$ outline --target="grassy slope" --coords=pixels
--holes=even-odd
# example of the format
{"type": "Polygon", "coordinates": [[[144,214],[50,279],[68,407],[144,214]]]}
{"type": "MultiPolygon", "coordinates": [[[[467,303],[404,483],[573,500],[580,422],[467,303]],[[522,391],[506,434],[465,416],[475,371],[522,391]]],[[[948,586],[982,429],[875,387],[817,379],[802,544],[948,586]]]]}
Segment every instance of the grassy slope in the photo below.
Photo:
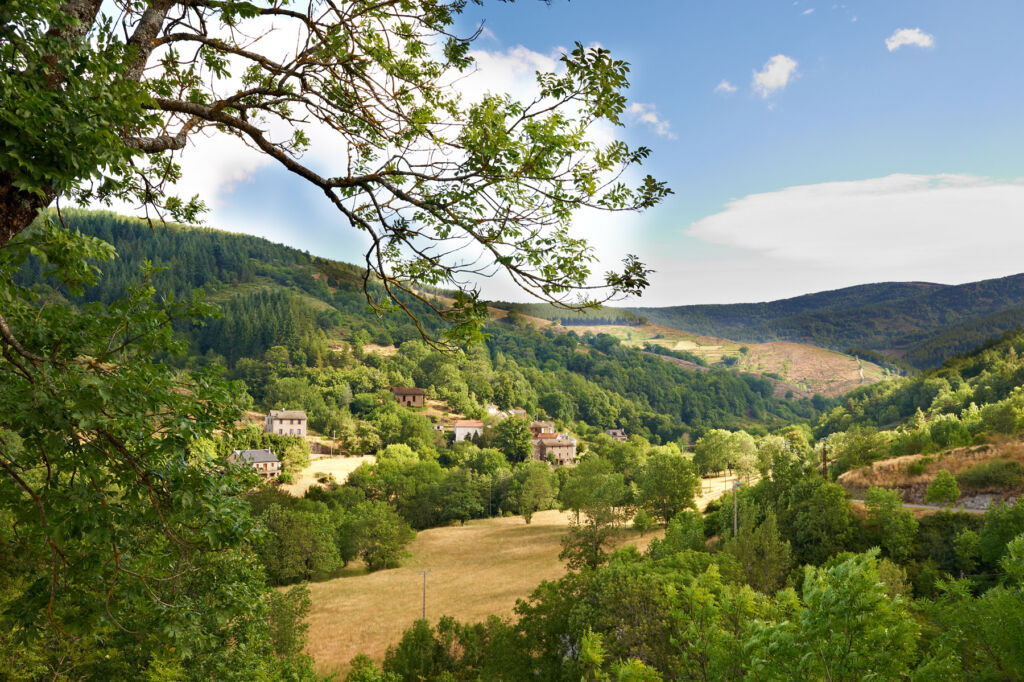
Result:
{"type": "Polygon", "coordinates": [[[735,368],[742,371],[761,374],[767,372],[781,376],[784,381],[778,385],[777,394],[782,395],[791,389],[795,394],[808,396],[819,393],[828,397],[840,396],[861,385],[877,382],[886,376],[886,370],[872,363],[859,361],[851,356],[814,346],[789,342],[745,343],[721,338],[698,335],[663,326],[648,323],[637,326],[612,325],[574,326],[566,328],[580,334],[587,332],[611,334],[628,346],[643,347],[646,342],[673,350],[685,351],[713,363],[719,362],[725,357],[737,358],[735,368]],[[747,347],[747,353],[741,353],[740,347],[747,347]]]}
{"type": "MultiPolygon", "coordinates": [[[[905,502],[919,503],[923,501],[924,492],[939,470],[946,470],[955,476],[981,463],[996,459],[1017,461],[1024,464],[1024,441],[1006,440],[988,444],[957,448],[932,455],[907,455],[881,460],[867,466],[851,470],[839,476],[838,482],[856,498],[862,498],[870,486],[901,489],[904,493],[905,502]],[[907,470],[908,465],[923,459],[927,462],[921,474],[913,474],[907,470]]],[[[965,492],[965,496],[986,496],[1005,497],[1017,494],[1018,490],[992,490],[965,492]]]]}

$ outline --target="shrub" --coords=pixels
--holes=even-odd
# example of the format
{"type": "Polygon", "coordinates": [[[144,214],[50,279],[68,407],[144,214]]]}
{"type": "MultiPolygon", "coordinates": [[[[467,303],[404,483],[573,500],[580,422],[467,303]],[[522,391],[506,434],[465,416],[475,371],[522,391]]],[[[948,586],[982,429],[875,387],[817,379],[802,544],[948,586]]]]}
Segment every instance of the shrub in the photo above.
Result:
{"type": "Polygon", "coordinates": [[[958,474],[957,481],[962,488],[971,490],[1002,489],[1014,488],[1024,484],[1024,465],[1017,461],[1002,459],[995,459],[980,463],[958,474]]]}
{"type": "Polygon", "coordinates": [[[928,486],[925,495],[925,501],[929,503],[934,502],[946,506],[955,503],[962,494],[955,480],[948,470],[942,469],[928,486]]]}
{"type": "Polygon", "coordinates": [[[917,476],[923,474],[930,463],[934,461],[934,458],[930,457],[923,457],[908,464],[906,470],[908,475],[917,476]]]}

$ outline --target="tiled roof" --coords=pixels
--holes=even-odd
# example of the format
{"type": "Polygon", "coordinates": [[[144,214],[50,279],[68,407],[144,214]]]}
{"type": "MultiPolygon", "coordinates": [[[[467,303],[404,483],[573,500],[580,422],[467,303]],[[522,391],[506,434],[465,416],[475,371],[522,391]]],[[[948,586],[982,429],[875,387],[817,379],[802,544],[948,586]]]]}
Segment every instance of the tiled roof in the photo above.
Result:
{"type": "Polygon", "coordinates": [[[237,460],[241,460],[250,463],[277,462],[279,461],[272,451],[268,449],[261,449],[257,450],[234,450],[233,455],[237,460]]]}
{"type": "Polygon", "coordinates": [[[307,416],[305,412],[301,410],[270,410],[269,416],[275,419],[297,419],[306,420],[307,416]]]}
{"type": "Polygon", "coordinates": [[[425,395],[425,390],[420,388],[414,387],[400,387],[396,386],[390,388],[394,395],[425,395]]]}
{"type": "Polygon", "coordinates": [[[483,422],[480,420],[455,420],[455,427],[465,427],[469,428],[476,427],[483,427],[483,422]]]}

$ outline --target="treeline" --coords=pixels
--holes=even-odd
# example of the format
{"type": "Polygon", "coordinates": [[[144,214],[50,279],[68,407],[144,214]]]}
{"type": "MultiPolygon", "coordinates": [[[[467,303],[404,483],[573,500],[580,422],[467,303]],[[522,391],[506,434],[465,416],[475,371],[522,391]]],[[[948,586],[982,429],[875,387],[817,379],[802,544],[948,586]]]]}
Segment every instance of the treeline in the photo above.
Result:
{"type": "MultiPolygon", "coordinates": [[[[122,256],[108,264],[96,292],[85,295],[98,301],[136,280],[144,259],[166,269],[152,281],[160,295],[184,296],[197,287],[207,292],[223,314],[198,326],[180,326],[178,333],[189,341],[196,362],[227,365],[231,378],[242,380],[259,408],[305,408],[316,431],[345,433],[353,447],[373,446],[380,423],[365,425],[367,396],[395,384],[435,388],[433,394],[462,414],[475,414],[490,401],[505,410],[517,407],[595,429],[622,428],[657,442],[673,442],[684,434],[716,427],[757,429],[817,414],[808,402],[773,399],[770,381],[717,368],[705,374],[690,373],[622,346],[610,336],[600,335],[582,340],[574,334],[539,333],[526,324],[502,321],[489,324],[486,351],[472,350],[450,362],[413,344],[406,353],[389,358],[361,352],[367,344],[404,346],[421,338],[418,330],[402,315],[369,315],[359,270],[253,237],[196,228],[163,225],[151,230],[146,223],[102,213],[72,212],[64,216],[71,227],[111,241],[122,256]],[[360,408],[349,408],[358,397],[360,408]]],[[[407,302],[431,333],[440,333],[445,323],[418,301],[407,302]]],[[[38,263],[18,275],[39,285],[45,285],[38,263]]],[[[613,309],[581,311],[580,316],[594,318],[613,309]]]]}
{"type": "Polygon", "coordinates": [[[688,331],[752,342],[783,340],[803,342],[839,350],[852,347],[881,352],[899,351],[903,360],[918,368],[934,366],[1020,324],[1024,310],[1024,274],[956,286],[921,283],[887,283],[866,285],[766,303],[631,309],[657,323],[688,331]]]}
{"type": "Polygon", "coordinates": [[[646,318],[637,315],[629,310],[604,306],[579,310],[568,310],[545,303],[515,303],[497,302],[495,306],[512,312],[557,322],[564,326],[581,325],[620,325],[635,326],[646,324],[646,318]]]}
{"type": "Polygon", "coordinates": [[[708,363],[704,358],[688,352],[671,349],[659,344],[651,343],[645,343],[644,351],[668,357],[671,357],[693,363],[700,366],[707,367],[708,363]]]}

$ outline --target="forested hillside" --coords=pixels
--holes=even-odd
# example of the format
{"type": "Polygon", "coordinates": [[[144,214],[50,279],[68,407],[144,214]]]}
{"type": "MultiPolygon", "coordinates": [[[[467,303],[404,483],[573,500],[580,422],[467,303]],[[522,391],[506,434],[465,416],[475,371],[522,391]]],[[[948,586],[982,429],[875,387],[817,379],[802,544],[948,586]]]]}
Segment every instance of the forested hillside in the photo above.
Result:
{"type": "MultiPolygon", "coordinates": [[[[621,344],[609,335],[543,333],[511,316],[489,323],[485,348],[452,356],[425,352],[418,330],[402,315],[375,315],[368,310],[358,269],[253,237],[206,229],[170,225],[151,228],[143,222],[103,213],[71,212],[64,215],[70,226],[114,244],[120,258],[104,264],[99,286],[86,291],[82,300],[108,303],[135,280],[144,260],[161,269],[151,278],[158,295],[181,297],[200,288],[223,314],[198,326],[178,324],[178,333],[190,341],[192,354],[206,363],[224,363],[230,377],[243,380],[259,408],[288,405],[309,410],[313,428],[324,433],[346,421],[352,399],[398,384],[428,388],[462,414],[475,414],[489,401],[504,409],[522,407],[569,422],[578,421],[595,428],[623,428],[659,442],[675,441],[687,432],[695,436],[710,428],[745,428],[758,431],[816,414],[810,401],[774,398],[771,381],[719,367],[707,372],[690,372],[621,344]],[[361,348],[368,343],[404,348],[395,358],[364,358],[361,348]],[[400,358],[410,358],[414,364],[399,364],[400,358]]],[[[18,273],[22,281],[42,284],[39,262],[31,261],[18,273]]],[[[439,330],[441,323],[410,298],[428,329],[439,330]]]]}
{"type": "Polygon", "coordinates": [[[927,283],[885,283],[864,285],[766,303],[685,306],[661,308],[631,308],[632,312],[664,325],[693,332],[752,342],[787,340],[813,344],[843,351],[865,350],[881,352],[902,359],[916,367],[934,366],[955,355],[979,346],[987,340],[1017,326],[1024,318],[1024,274],[955,286],[927,283]]]}

